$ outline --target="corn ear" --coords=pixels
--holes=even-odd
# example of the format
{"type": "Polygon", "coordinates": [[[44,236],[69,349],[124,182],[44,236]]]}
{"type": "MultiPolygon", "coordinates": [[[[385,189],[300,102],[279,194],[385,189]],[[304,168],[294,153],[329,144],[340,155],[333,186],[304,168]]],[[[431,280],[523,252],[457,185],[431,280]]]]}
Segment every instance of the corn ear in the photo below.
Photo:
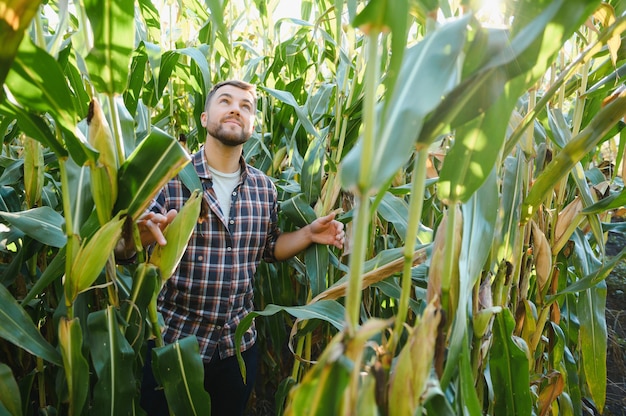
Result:
{"type": "Polygon", "coordinates": [[[399,355],[390,379],[389,396],[389,415],[394,416],[415,414],[424,399],[423,393],[426,387],[433,364],[438,329],[442,314],[437,305],[439,301],[435,298],[426,307],[418,324],[413,328],[408,340],[399,355]]]}
{"type": "Polygon", "coordinates": [[[503,310],[501,306],[495,306],[484,309],[482,309],[475,314],[473,321],[473,333],[476,338],[481,338],[486,335],[491,328],[492,324],[492,318],[503,310]]]}
{"type": "Polygon", "coordinates": [[[154,250],[150,258],[149,262],[159,268],[161,276],[162,282],[168,279],[172,274],[178,265],[186,248],[192,233],[198,221],[202,199],[202,195],[199,190],[194,190],[190,197],[185,203],[171,223],[164,229],[163,233],[166,240],[167,244],[163,246],[157,245],[154,250]]]}
{"type": "Polygon", "coordinates": [[[78,317],[70,320],[66,317],[61,317],[59,324],[59,345],[62,356],[67,384],[68,394],[69,410],[68,414],[73,415],[77,415],[81,414],[88,395],[89,375],[89,365],[82,352],[83,344],[83,337],[82,330],[78,317]]]}
{"type": "Polygon", "coordinates": [[[23,137],[24,157],[24,188],[26,200],[29,209],[38,206],[41,199],[41,193],[43,188],[44,176],[44,168],[45,168],[42,148],[39,142],[29,137],[23,137]]]}
{"type": "Polygon", "coordinates": [[[105,224],[88,240],[83,240],[77,253],[73,260],[72,265],[71,275],[66,276],[65,286],[66,302],[68,306],[72,305],[76,298],[80,292],[90,287],[102,271],[108,259],[112,253],[121,235],[124,220],[121,213],[105,224]]]}
{"type": "Polygon", "coordinates": [[[562,249],[580,223],[583,217],[582,216],[583,204],[582,199],[578,196],[573,200],[559,213],[554,235],[554,244],[552,248],[552,254],[555,255],[562,249]]]}
{"type": "MultiPolygon", "coordinates": [[[[454,261],[450,276],[444,276],[444,272],[447,252],[450,248],[450,242],[446,240],[448,227],[452,225],[448,223],[449,214],[446,212],[438,228],[434,239],[428,276],[427,297],[427,302],[431,302],[432,299],[437,298],[437,302],[441,302],[443,290],[447,290],[449,297],[448,304],[442,306],[447,312],[448,316],[453,316],[456,310],[459,294],[459,272],[458,261],[454,261]],[[443,281],[447,278],[447,283],[443,281]]],[[[454,226],[454,242],[452,258],[457,259],[459,258],[462,245],[462,238],[463,222],[460,207],[450,208],[456,210],[456,220],[453,225],[454,226]]]]}
{"type": "Polygon", "coordinates": [[[543,291],[549,281],[552,270],[552,251],[549,243],[544,233],[534,221],[532,221],[533,249],[533,254],[538,285],[541,292],[543,291]]]}
{"type": "Polygon", "coordinates": [[[444,266],[445,246],[445,224],[447,221],[447,215],[442,220],[434,239],[428,272],[427,293],[426,300],[429,304],[435,299],[440,303],[443,270],[444,266]]]}
{"type": "Polygon", "coordinates": [[[90,164],[91,182],[91,189],[99,221],[101,225],[107,222],[111,217],[112,211],[118,195],[118,185],[117,181],[118,161],[113,137],[110,128],[103,111],[98,101],[95,98],[90,102],[87,120],[89,125],[89,143],[100,153],[96,164],[90,164]]]}

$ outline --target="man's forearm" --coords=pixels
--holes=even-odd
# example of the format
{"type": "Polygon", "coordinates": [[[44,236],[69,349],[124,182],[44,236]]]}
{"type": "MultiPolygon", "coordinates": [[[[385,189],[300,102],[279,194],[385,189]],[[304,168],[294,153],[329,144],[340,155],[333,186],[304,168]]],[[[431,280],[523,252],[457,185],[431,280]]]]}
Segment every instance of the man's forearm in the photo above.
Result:
{"type": "Polygon", "coordinates": [[[302,251],[312,244],[313,241],[311,237],[310,226],[307,226],[292,232],[281,233],[276,242],[274,253],[275,258],[280,261],[286,260],[294,256],[302,251]]]}

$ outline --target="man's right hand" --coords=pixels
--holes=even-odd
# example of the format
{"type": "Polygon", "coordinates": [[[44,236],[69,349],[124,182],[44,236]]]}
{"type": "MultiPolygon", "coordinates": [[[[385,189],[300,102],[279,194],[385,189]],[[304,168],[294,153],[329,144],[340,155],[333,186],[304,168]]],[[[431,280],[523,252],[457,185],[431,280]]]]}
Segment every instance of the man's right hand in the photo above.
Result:
{"type": "Polygon", "coordinates": [[[166,245],[167,242],[163,234],[163,231],[168,224],[174,219],[177,214],[177,211],[172,209],[165,215],[153,212],[148,212],[138,219],[137,224],[139,228],[141,240],[144,247],[155,242],[160,245],[166,245]]]}

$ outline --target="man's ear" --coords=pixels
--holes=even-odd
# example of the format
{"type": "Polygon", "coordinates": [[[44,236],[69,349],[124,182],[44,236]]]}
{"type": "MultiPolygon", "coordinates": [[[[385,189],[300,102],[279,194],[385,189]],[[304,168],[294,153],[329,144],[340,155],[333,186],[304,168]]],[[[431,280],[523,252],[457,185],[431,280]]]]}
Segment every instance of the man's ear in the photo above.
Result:
{"type": "Polygon", "coordinates": [[[202,127],[206,128],[207,126],[207,114],[206,112],[202,112],[201,114],[201,118],[200,119],[202,127]]]}

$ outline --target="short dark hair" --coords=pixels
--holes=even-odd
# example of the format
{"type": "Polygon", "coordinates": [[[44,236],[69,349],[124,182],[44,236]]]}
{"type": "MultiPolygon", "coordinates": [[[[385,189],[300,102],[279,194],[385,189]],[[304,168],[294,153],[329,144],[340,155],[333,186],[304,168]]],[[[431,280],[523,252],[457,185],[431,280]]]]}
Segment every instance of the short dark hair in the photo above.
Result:
{"type": "Polygon", "coordinates": [[[225,80],[214,85],[209,92],[206,98],[205,105],[205,111],[208,109],[211,98],[214,96],[218,89],[224,86],[229,85],[247,91],[251,93],[253,97],[253,104],[256,111],[256,102],[257,98],[256,91],[256,86],[247,82],[239,80],[225,80]]]}

